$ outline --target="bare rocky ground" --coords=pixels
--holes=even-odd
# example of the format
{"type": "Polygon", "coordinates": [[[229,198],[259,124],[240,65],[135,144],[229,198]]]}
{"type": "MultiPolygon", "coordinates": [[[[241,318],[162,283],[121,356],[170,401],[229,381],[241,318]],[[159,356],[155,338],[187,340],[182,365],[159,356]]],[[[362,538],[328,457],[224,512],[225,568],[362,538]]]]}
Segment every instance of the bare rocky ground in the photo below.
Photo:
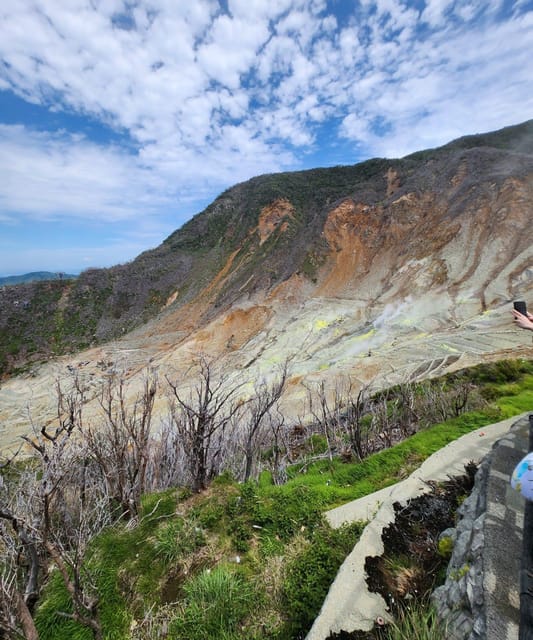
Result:
{"type": "MultiPolygon", "coordinates": [[[[291,376],[284,400],[285,413],[293,417],[305,415],[307,388],[324,381],[329,390],[349,378],[357,385],[371,383],[376,387],[438,375],[482,362],[506,358],[533,357],[531,334],[516,328],[511,321],[510,303],[482,313],[476,312],[475,302],[467,300],[454,308],[447,298],[436,293],[417,300],[411,299],[368,307],[360,301],[346,298],[306,298],[290,295],[272,300],[253,300],[248,306],[230,310],[202,329],[185,334],[169,315],[151,323],[117,341],[42,364],[28,373],[5,381],[0,388],[0,448],[4,450],[16,447],[22,435],[55,419],[55,388],[58,381],[65,385],[77,374],[96,395],[101,382],[114,370],[126,376],[131,402],[136,397],[148,367],[156,370],[164,385],[164,376],[182,380],[183,387],[191,384],[184,374],[200,352],[217,358],[223,375],[228,381],[247,380],[243,394],[252,393],[254,381],[275,374],[285,359],[291,358],[291,376]]],[[[166,416],[166,398],[161,392],[156,405],[156,424],[166,416]]],[[[86,415],[90,418],[95,411],[96,402],[88,402],[86,415]]]]}
{"type": "MultiPolygon", "coordinates": [[[[19,436],[54,419],[56,381],[66,384],[77,374],[96,395],[101,382],[114,370],[127,378],[130,403],[136,398],[148,366],[158,372],[164,390],[167,375],[183,392],[195,384],[189,368],[200,353],[215,359],[224,382],[242,384],[242,395],[251,395],[258,380],[275,376],[284,362],[290,361],[290,377],[282,404],[287,417],[306,419],[308,390],[323,382],[328,393],[349,379],[353,389],[368,383],[376,388],[441,374],[486,361],[533,356],[532,335],[513,326],[510,311],[513,298],[533,302],[533,246],[530,239],[533,162],[530,156],[482,147],[428,156],[413,165],[379,163],[363,191],[356,184],[338,200],[321,203],[320,216],[299,227],[292,224],[296,206],[287,198],[276,198],[261,210],[257,221],[242,228],[249,206],[241,200],[232,225],[244,233],[205,273],[200,259],[187,274],[195,291],[188,296],[181,270],[165,290],[168,297],[161,313],[150,322],[116,341],[35,367],[31,373],[4,381],[0,387],[0,449],[16,446],[19,436]],[[322,247],[309,275],[302,269],[311,248],[322,247]]],[[[185,260],[178,243],[192,238],[177,231],[177,249],[170,244],[150,255],[154,268],[164,257],[185,260]]],[[[155,408],[155,424],[166,416],[166,396],[160,392],[155,408]]],[[[200,216],[188,231],[197,244],[203,241],[200,216]]],[[[226,220],[223,197],[209,214],[226,220]]],[[[304,188],[314,190],[304,175],[294,197],[304,188]]],[[[86,418],[96,413],[96,402],[88,401],[86,418]]],[[[86,282],[88,294],[97,285],[86,282]]]]}

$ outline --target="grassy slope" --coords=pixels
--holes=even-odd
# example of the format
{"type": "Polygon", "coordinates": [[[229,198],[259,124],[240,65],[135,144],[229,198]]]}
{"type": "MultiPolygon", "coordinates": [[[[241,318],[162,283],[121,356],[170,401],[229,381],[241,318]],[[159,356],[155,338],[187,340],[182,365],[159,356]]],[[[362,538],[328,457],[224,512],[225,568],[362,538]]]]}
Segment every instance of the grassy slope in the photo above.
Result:
{"type": "MultiPolygon", "coordinates": [[[[394,483],[447,443],[476,428],[527,411],[533,407],[533,363],[521,363],[522,375],[497,364],[474,368],[472,376],[491,400],[486,408],[425,429],[396,446],[373,455],[360,463],[320,462],[308,467],[305,474],[296,473],[284,486],[273,486],[265,474],[259,483],[238,484],[222,476],[203,495],[191,496],[187,491],[173,490],[145,497],[141,522],[133,530],[118,526],[105,532],[95,543],[90,562],[101,596],[101,618],[107,639],[159,637],[148,633],[149,624],[139,625],[149,609],[169,618],[172,639],[297,639],[312,623],[339,565],[358,539],[360,524],[333,532],[320,517],[324,510],[394,483]]],[[[91,633],[54,612],[69,609],[68,598],[58,576],[54,575],[40,606],[37,622],[42,640],[88,640],[91,633]]]]}

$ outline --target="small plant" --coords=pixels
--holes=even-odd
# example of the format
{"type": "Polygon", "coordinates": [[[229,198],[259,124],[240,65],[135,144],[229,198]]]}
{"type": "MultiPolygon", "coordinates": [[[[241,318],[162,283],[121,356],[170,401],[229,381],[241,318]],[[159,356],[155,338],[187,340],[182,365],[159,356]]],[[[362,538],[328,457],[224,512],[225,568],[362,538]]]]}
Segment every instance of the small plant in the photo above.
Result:
{"type": "Polygon", "coordinates": [[[170,628],[170,636],[175,640],[219,640],[223,638],[231,639],[241,637],[237,633],[238,629],[257,602],[256,594],[250,583],[237,573],[224,566],[219,566],[212,570],[205,570],[187,583],[184,587],[186,597],[185,602],[180,611],[171,623],[170,628]]]}
{"type": "Polygon", "coordinates": [[[194,520],[188,519],[189,520],[176,519],[159,529],[156,535],[155,547],[157,555],[161,556],[166,562],[174,562],[186,555],[205,545],[206,541],[205,535],[203,531],[194,520]]]}
{"type": "Polygon", "coordinates": [[[244,517],[239,517],[230,521],[228,528],[235,550],[241,553],[244,553],[249,550],[250,546],[249,542],[251,535],[251,530],[244,517]]]}
{"type": "Polygon", "coordinates": [[[400,608],[396,620],[384,631],[384,640],[441,640],[446,637],[446,629],[442,622],[438,619],[434,609],[424,602],[420,604],[412,607],[400,608]]]}
{"type": "Polygon", "coordinates": [[[438,545],[437,551],[440,556],[445,559],[449,559],[452,554],[454,546],[454,540],[449,536],[445,536],[439,540],[438,545]]]}
{"type": "Polygon", "coordinates": [[[450,578],[453,580],[458,581],[466,575],[470,570],[470,565],[466,563],[459,568],[455,570],[453,570],[450,574],[450,578]]]}

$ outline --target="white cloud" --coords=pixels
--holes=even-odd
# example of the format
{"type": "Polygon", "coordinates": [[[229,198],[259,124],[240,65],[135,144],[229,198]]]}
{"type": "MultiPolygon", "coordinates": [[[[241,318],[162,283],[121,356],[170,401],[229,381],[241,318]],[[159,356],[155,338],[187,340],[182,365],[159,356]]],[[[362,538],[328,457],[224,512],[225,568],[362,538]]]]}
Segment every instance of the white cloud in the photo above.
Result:
{"type": "Polygon", "coordinates": [[[109,220],[129,219],[134,220],[141,216],[156,215],[170,208],[176,210],[179,202],[184,203],[193,198],[203,198],[226,185],[246,178],[292,160],[288,153],[254,139],[244,128],[225,125],[219,133],[219,138],[206,155],[200,156],[193,150],[181,150],[177,140],[164,141],[145,146],[138,156],[127,153],[116,147],[101,147],[79,136],[35,132],[20,126],[0,126],[0,173],[3,177],[0,192],[0,208],[5,211],[19,211],[37,218],[56,218],[62,216],[109,220]],[[245,166],[238,165],[243,156],[249,160],[245,166]]]}
{"type": "Polygon", "coordinates": [[[0,125],[0,173],[2,177],[2,187],[0,191],[0,207],[5,212],[17,212],[38,218],[51,219],[63,216],[111,220],[133,218],[141,213],[150,214],[163,204],[169,202],[155,175],[139,166],[135,159],[117,148],[103,148],[80,137],[61,133],[53,134],[31,131],[19,125],[13,126],[0,125]]]}
{"type": "Polygon", "coordinates": [[[257,51],[266,41],[269,35],[268,24],[263,22],[247,22],[239,18],[231,18],[223,14],[217,18],[213,24],[210,32],[209,41],[202,45],[198,52],[198,59],[200,66],[210,78],[232,90],[239,88],[241,75],[247,71],[255,61],[257,51]]]}
{"type": "Polygon", "coordinates": [[[426,6],[422,13],[421,18],[422,22],[426,22],[432,26],[436,26],[441,25],[444,21],[445,12],[453,5],[453,0],[426,0],[426,6]]]}
{"type": "MultiPolygon", "coordinates": [[[[403,155],[417,149],[438,145],[460,135],[490,130],[530,118],[533,108],[533,94],[527,89],[529,72],[528,56],[533,45],[532,12],[517,18],[500,23],[482,21],[466,30],[447,28],[433,34],[430,40],[413,40],[386,64],[374,65],[373,74],[353,86],[354,99],[365,97],[365,107],[349,114],[344,118],[341,133],[348,138],[362,143],[369,152],[378,155],[394,156],[403,155]],[[382,136],[372,126],[376,118],[381,118],[389,127],[382,136]]],[[[368,48],[372,61],[383,60],[382,49],[384,43],[377,39],[368,48]]],[[[432,9],[446,10],[448,3],[431,4],[432,9]]]]}
{"type": "Polygon", "coordinates": [[[426,0],[415,5],[401,0],[366,0],[352,5],[316,0],[229,0],[226,13],[217,1],[139,0],[133,4],[120,0],[4,0],[0,8],[0,89],[14,91],[24,99],[61,113],[63,109],[89,115],[130,136],[136,149],[98,144],[71,134],[4,126],[0,130],[0,204],[3,211],[21,211],[33,216],[96,216],[132,219],[141,212],[157,215],[160,210],[206,196],[234,183],[260,173],[299,167],[300,157],[316,146],[319,127],[327,127],[332,144],[345,137],[368,155],[399,155],[445,142],[455,136],[511,124],[531,117],[533,104],[528,73],[533,30],[532,13],[516,2],[511,17],[497,18],[503,2],[485,3],[480,0],[426,0]],[[341,4],[350,5],[348,15],[330,13],[341,4]]]}

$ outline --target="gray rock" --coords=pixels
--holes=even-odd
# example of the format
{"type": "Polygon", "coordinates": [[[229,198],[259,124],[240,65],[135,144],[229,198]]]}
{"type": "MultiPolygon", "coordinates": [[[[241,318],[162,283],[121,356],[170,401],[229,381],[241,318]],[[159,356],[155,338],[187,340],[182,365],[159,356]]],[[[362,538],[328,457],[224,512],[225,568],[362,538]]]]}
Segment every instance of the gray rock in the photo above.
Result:
{"type": "Polygon", "coordinates": [[[436,590],[432,599],[435,605],[437,614],[447,625],[447,640],[486,640],[484,615],[483,574],[482,554],[484,545],[484,526],[486,506],[486,483],[489,467],[487,457],[481,465],[476,476],[474,487],[470,495],[463,503],[457,512],[460,518],[455,529],[448,529],[442,532],[439,538],[449,537],[455,542],[447,573],[446,583],[436,590]]]}
{"type": "Polygon", "coordinates": [[[438,538],[439,542],[446,538],[450,538],[455,544],[455,540],[457,536],[457,529],[455,528],[449,528],[443,531],[442,531],[438,538]]]}

